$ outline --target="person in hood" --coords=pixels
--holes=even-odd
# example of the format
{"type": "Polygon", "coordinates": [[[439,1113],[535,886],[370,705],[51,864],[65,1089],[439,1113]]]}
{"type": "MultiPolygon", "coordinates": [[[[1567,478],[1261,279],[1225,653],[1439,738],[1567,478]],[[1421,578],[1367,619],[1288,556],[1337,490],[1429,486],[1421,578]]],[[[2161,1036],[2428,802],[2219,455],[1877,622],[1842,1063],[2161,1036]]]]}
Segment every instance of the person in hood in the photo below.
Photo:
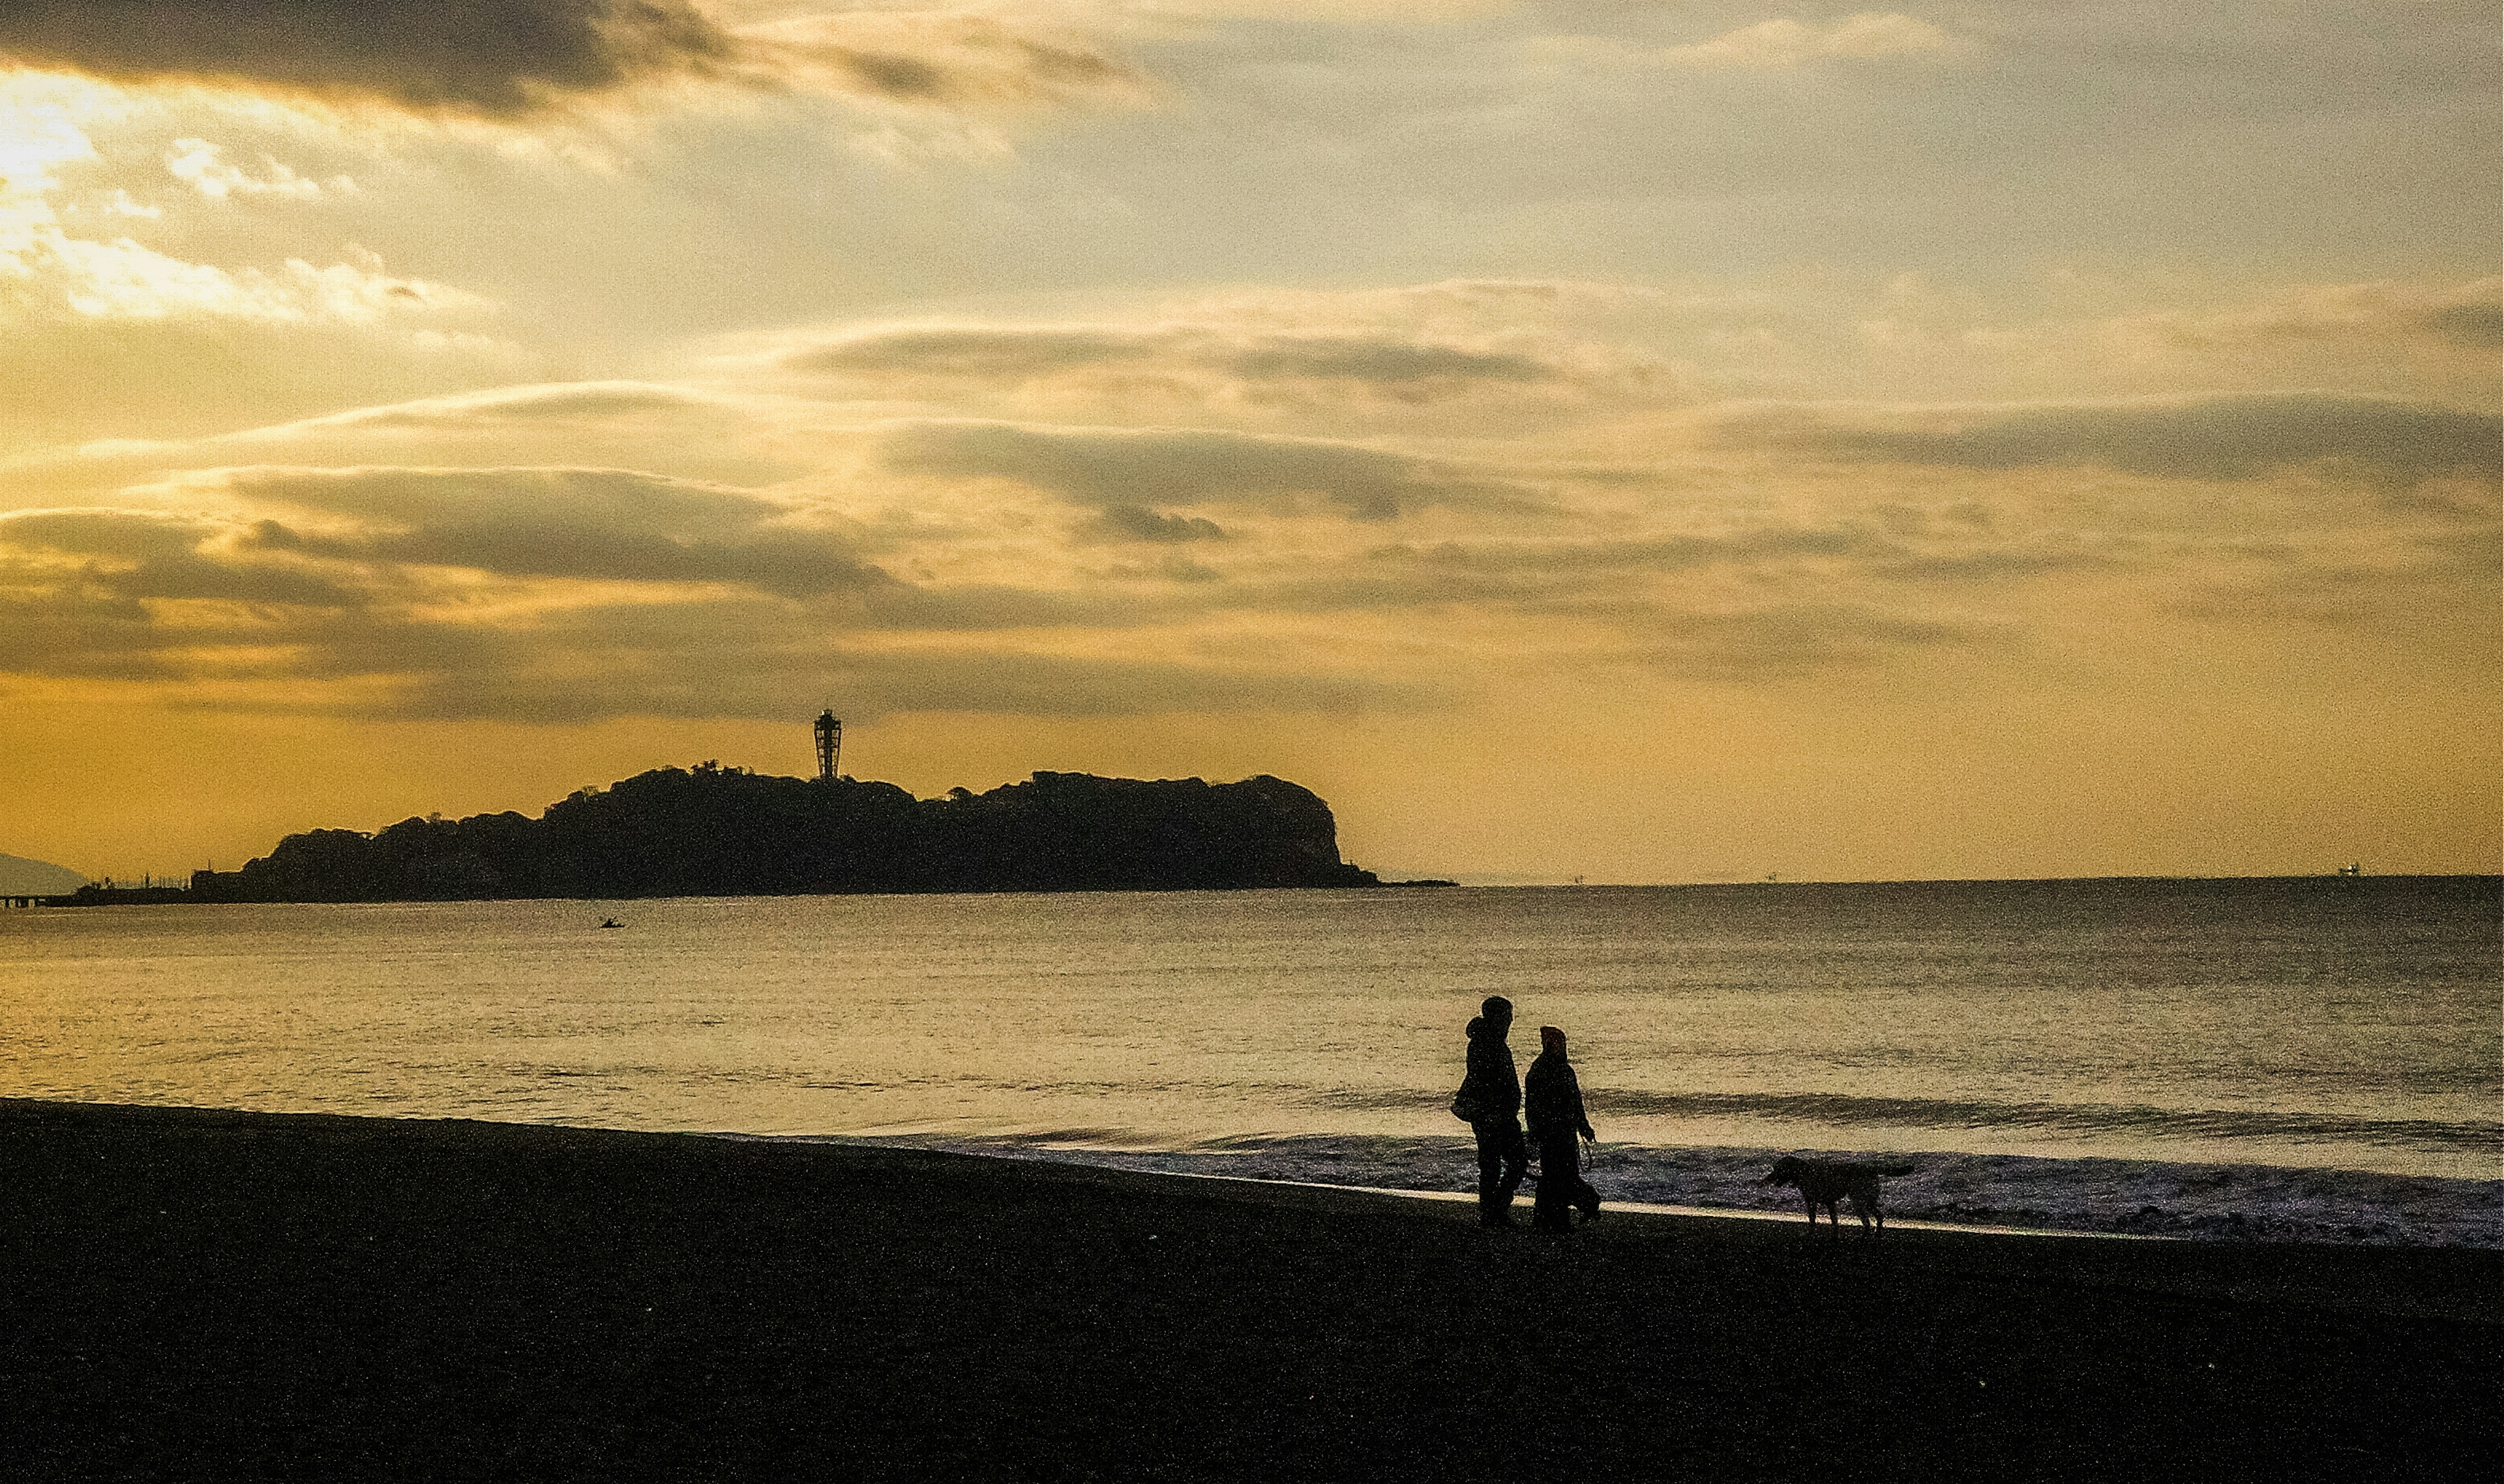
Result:
{"type": "Polygon", "coordinates": [[[1521,1103],[1520,1086],[1513,1053],[1507,1041],[1513,1015],[1513,1003],[1501,996],[1490,996],[1483,1002],[1481,1015],[1468,1022],[1467,1075],[1454,1107],[1465,1110],[1476,1136],[1479,1175],[1480,1219],[1484,1225],[1510,1226],[1512,1200],[1525,1173],[1527,1151],[1517,1116],[1521,1103]]]}
{"type": "Polygon", "coordinates": [[[1582,1208],[1585,1225],[1599,1216],[1600,1202],[1596,1191],[1581,1178],[1581,1142],[1596,1138],[1587,1120],[1576,1074],[1567,1057],[1567,1037],[1557,1026],[1541,1027],[1542,1053],[1535,1058],[1524,1084],[1530,1139],[1537,1147],[1541,1170],[1534,1207],[1533,1226],[1546,1231],[1571,1230],[1570,1209],[1582,1208]]]}

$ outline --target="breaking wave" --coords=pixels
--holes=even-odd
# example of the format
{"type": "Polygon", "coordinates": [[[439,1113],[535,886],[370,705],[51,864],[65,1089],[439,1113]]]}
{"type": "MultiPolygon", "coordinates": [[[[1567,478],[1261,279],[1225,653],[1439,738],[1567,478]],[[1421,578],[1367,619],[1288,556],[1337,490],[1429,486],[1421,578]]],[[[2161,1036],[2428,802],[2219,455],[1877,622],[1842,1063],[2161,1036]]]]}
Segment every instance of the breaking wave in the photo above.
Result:
{"type": "Polygon", "coordinates": [[[2489,1120],[2438,1121],[2275,1111],[2176,1109],[2144,1105],[1866,1097],[1833,1094],[1736,1093],[1667,1094],[1611,1091],[1604,1095],[1611,1111],[1638,1115],[1777,1118],[1847,1127],[2019,1128],[2067,1133],[2125,1132],[2203,1139],[2351,1139],[2382,1144],[2471,1150],[2504,1148],[2504,1122],[2489,1120]]]}
{"type": "MultiPolygon", "coordinates": [[[[1886,1181],[1884,1200],[1890,1216],[1953,1225],[2214,1240],[2504,1248],[2504,1182],[2265,1165],[1861,1150],[1797,1152],[1911,1164],[1914,1172],[1886,1181]]],[[[905,1145],[997,1156],[1047,1159],[1144,1171],[1401,1191],[1466,1192],[1475,1189],[1475,1150],[1469,1137],[1241,1137],[1166,1150],[1107,1148],[1113,1130],[1071,1128],[1047,1133],[985,1138],[923,1136],[850,1139],[837,1142],[905,1145]]],[[[1590,1150],[1584,1172],[1607,1200],[1741,1212],[1799,1212],[1793,1191],[1761,1181],[1781,1150],[1722,1147],[1661,1148],[1601,1143],[1590,1150]]]]}

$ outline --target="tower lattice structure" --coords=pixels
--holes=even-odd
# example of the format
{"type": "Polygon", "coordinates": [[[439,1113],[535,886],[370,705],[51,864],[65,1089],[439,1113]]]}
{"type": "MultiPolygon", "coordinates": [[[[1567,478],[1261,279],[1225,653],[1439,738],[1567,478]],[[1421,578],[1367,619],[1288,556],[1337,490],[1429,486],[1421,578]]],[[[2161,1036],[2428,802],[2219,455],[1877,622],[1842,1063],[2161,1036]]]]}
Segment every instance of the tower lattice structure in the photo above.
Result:
{"type": "Polygon", "coordinates": [[[815,728],[820,781],[833,782],[838,777],[842,734],[842,722],[828,708],[816,720],[815,728]]]}

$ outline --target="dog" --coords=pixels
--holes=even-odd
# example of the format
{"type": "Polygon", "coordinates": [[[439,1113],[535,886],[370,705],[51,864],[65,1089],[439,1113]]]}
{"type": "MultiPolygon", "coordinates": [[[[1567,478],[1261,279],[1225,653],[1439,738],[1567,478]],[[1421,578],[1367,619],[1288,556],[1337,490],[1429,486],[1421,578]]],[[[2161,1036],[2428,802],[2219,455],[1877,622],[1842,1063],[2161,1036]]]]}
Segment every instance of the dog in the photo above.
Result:
{"type": "Polygon", "coordinates": [[[1909,1174],[1915,1167],[1910,1164],[1873,1164],[1817,1159],[1789,1156],[1779,1159],[1762,1183],[1793,1186],[1803,1194],[1812,1227],[1817,1225],[1819,1206],[1826,1207],[1831,1226],[1839,1232],[1838,1202],[1849,1197],[1864,1233],[1883,1233],[1884,1224],[1879,1195],[1879,1182],[1882,1177],[1909,1174]]]}

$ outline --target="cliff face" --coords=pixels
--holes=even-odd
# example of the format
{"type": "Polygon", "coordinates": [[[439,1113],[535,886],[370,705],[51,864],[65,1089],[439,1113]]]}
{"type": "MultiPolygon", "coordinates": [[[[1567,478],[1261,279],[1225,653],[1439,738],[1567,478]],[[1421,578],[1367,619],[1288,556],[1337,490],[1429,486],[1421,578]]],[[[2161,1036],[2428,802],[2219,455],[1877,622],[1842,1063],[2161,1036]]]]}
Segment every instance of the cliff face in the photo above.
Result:
{"type": "Polygon", "coordinates": [[[1308,790],[1267,775],[1224,786],[1194,779],[1146,781],[1039,772],[1029,780],[980,795],[935,801],[925,824],[926,858],[940,868],[982,881],[985,890],[1151,889],[1373,884],[1373,877],[1340,863],[1329,806],[1308,790]]]}
{"type": "Polygon", "coordinates": [[[71,892],[86,884],[87,879],[75,871],[48,862],[0,854],[0,895],[52,895],[71,892]]]}
{"type": "Polygon", "coordinates": [[[1375,884],[1374,876],[1339,861],[1330,808],[1309,790],[1269,776],[1214,786],[1198,779],[1147,781],[1047,773],[987,792],[920,801],[891,784],[766,777],[706,765],[694,770],[666,769],[567,798],[536,820],[511,812],[452,820],[410,818],[371,836],[336,829],[296,834],[238,872],[195,875],[194,901],[352,901],[782,894],[820,892],[1227,888],[1375,884]]]}

